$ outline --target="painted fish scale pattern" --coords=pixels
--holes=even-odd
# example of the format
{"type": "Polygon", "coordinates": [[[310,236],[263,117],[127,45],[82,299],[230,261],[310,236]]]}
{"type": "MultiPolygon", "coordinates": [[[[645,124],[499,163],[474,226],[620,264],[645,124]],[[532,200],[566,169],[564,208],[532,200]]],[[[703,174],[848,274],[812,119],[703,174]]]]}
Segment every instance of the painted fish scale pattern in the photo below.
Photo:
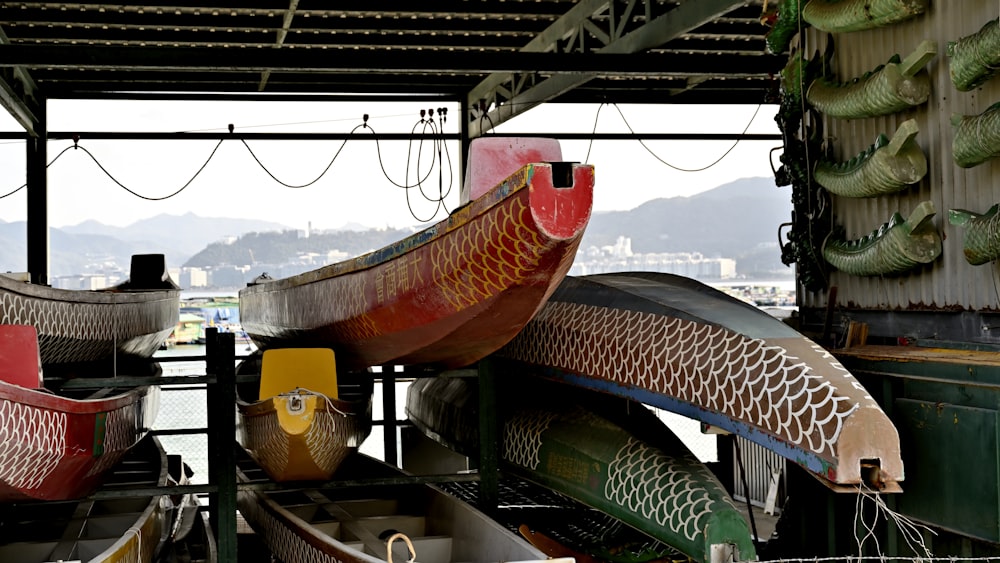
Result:
{"type": "Polygon", "coordinates": [[[311,457],[316,466],[324,471],[332,473],[350,453],[357,448],[367,435],[364,424],[359,416],[348,416],[332,413],[328,410],[317,410],[314,414],[314,420],[305,437],[306,444],[311,457]]]}
{"type": "Polygon", "coordinates": [[[259,459],[262,466],[272,467],[282,471],[286,466],[289,458],[289,445],[285,436],[278,426],[277,417],[266,415],[262,416],[244,416],[244,423],[247,427],[247,440],[246,449],[251,452],[259,459]]]}
{"type": "Polygon", "coordinates": [[[641,388],[753,424],[789,442],[828,458],[835,457],[834,445],[846,418],[858,406],[854,401],[839,394],[831,384],[808,370],[805,364],[782,349],[713,325],[645,313],[570,303],[550,302],[500,354],[512,359],[582,374],[598,373],[615,383],[641,388]]]}
{"type": "Polygon", "coordinates": [[[0,292],[0,324],[25,324],[35,326],[38,332],[40,352],[44,364],[99,360],[112,355],[116,345],[131,348],[124,351],[138,355],[151,356],[168,336],[176,321],[165,323],[155,315],[149,315],[148,304],[123,303],[114,305],[63,302],[29,298],[9,292],[0,292]],[[148,335],[136,341],[130,340],[137,335],[148,335]]]}
{"type": "Polygon", "coordinates": [[[0,403],[0,481],[20,489],[37,489],[58,465],[65,453],[67,418],[65,413],[58,413],[21,404],[3,399],[0,403]]]}
{"type": "Polygon", "coordinates": [[[281,561],[305,563],[343,563],[341,560],[314,547],[298,536],[268,511],[262,508],[253,497],[253,493],[247,492],[240,492],[239,510],[258,533],[262,535],[266,544],[274,556],[281,561]]]}
{"type": "MultiPolygon", "coordinates": [[[[90,476],[99,474],[113,466],[123,457],[127,450],[137,442],[140,436],[146,434],[143,425],[141,407],[137,408],[137,404],[128,404],[108,412],[106,417],[103,440],[103,455],[95,461],[87,475],[90,476]]],[[[150,393],[154,394],[157,392],[151,389],[150,393]]],[[[156,400],[155,394],[152,400],[156,400]]]]}
{"type": "Polygon", "coordinates": [[[503,446],[504,450],[503,457],[508,461],[517,465],[531,469],[537,469],[540,463],[540,452],[542,444],[541,436],[556,418],[556,414],[539,411],[529,411],[520,416],[512,418],[505,422],[503,446]]]}
{"type": "MultiPolygon", "coordinates": [[[[629,439],[608,466],[608,478],[605,488],[605,498],[692,541],[703,533],[714,506],[721,501],[713,498],[703,483],[715,481],[713,476],[705,475],[701,483],[692,478],[690,473],[700,465],[696,460],[669,456],[634,439],[629,439]]],[[[728,499],[723,493],[718,497],[728,499]]],[[[730,504],[728,509],[736,509],[730,504]]]]}
{"type": "Polygon", "coordinates": [[[539,262],[543,244],[536,231],[528,226],[532,223],[531,210],[525,198],[514,198],[510,206],[497,206],[481,220],[470,224],[462,229],[454,231],[442,240],[442,244],[433,246],[431,260],[436,285],[455,310],[460,310],[478,303],[485,298],[491,297],[507,286],[523,279],[539,262]],[[472,257],[478,258],[463,264],[458,261],[472,257]],[[518,239],[531,239],[527,244],[518,239]],[[523,243],[528,248],[516,248],[523,243]]]}

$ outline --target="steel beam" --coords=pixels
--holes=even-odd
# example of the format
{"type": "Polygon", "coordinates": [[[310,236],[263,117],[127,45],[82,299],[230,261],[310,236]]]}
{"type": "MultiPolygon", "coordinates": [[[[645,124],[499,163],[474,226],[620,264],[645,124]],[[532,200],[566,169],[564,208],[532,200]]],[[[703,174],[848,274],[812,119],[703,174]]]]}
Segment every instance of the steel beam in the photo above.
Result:
{"type": "MultiPolygon", "coordinates": [[[[685,2],[639,28],[616,39],[610,33],[611,42],[586,56],[591,56],[632,54],[661,45],[717,18],[743,4],[743,0],[704,0],[697,2],[685,2]]],[[[576,75],[561,74],[538,82],[533,86],[514,94],[509,100],[499,102],[494,95],[494,107],[488,115],[488,119],[471,119],[468,125],[470,139],[483,135],[481,123],[489,123],[494,127],[547,101],[556,98],[596,77],[597,73],[581,73],[576,75]]],[[[470,107],[475,107],[491,96],[488,92],[494,92],[508,78],[493,75],[469,92],[470,107]]],[[[537,40],[555,41],[557,32],[565,32],[565,27],[553,28],[551,34],[542,33],[537,40]]],[[[575,13],[571,10],[566,17],[572,14],[578,19],[585,11],[575,13]]],[[[587,5],[586,10],[592,10],[595,6],[587,5]]],[[[617,28],[612,32],[622,32],[623,28],[617,28]]],[[[570,23],[559,18],[563,25],[570,23]]]]}
{"type": "MultiPolygon", "coordinates": [[[[37,137],[39,120],[37,113],[31,106],[31,101],[36,99],[37,86],[27,71],[23,68],[15,66],[7,76],[0,75],[0,103],[17,122],[33,137],[37,137]]],[[[0,28],[0,45],[6,45],[10,42],[4,31],[0,28]]]]}

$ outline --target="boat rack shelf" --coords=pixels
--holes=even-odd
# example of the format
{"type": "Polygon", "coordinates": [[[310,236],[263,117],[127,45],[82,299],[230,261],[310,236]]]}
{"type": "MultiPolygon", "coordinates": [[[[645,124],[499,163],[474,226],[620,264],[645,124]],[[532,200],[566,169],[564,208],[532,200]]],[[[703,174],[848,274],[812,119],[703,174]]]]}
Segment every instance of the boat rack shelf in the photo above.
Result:
{"type": "MultiPolygon", "coordinates": [[[[419,483],[479,483],[480,507],[486,510],[496,506],[497,472],[495,448],[483,448],[494,453],[480,462],[480,472],[407,476],[353,480],[334,480],[323,483],[279,483],[271,481],[238,484],[236,474],[237,459],[245,454],[236,439],[236,419],[231,410],[224,408],[208,408],[206,428],[181,428],[149,431],[154,435],[207,434],[208,464],[208,483],[154,487],[128,487],[97,491],[89,498],[96,500],[150,496],[191,494],[208,497],[209,522],[217,543],[219,563],[234,563],[238,561],[237,490],[263,490],[340,489],[358,487],[388,487],[419,483]]],[[[205,385],[207,405],[236,405],[236,383],[256,382],[259,375],[236,375],[235,335],[211,327],[206,330],[206,354],[202,356],[174,356],[155,358],[157,362],[203,361],[206,367],[203,375],[177,376],[136,376],[122,375],[106,378],[69,378],[58,385],[62,389],[128,388],[142,385],[173,386],[205,385]]],[[[403,377],[408,378],[429,375],[397,372],[390,366],[383,366],[383,373],[372,373],[373,378],[383,381],[383,412],[395,413],[395,386],[387,383],[403,377]]],[[[373,425],[382,426],[385,434],[385,462],[396,465],[396,429],[407,423],[390,416],[390,420],[372,421],[373,425]]],[[[488,376],[488,362],[483,362],[478,376],[488,376]]]]}

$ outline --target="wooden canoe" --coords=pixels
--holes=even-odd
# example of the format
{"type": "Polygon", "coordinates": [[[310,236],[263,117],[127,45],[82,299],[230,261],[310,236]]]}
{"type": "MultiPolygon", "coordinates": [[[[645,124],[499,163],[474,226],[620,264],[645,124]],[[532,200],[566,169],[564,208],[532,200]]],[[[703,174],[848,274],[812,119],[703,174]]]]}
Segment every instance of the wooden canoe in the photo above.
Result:
{"type": "Polygon", "coordinates": [[[35,329],[28,325],[0,325],[0,427],[4,432],[0,445],[0,502],[32,500],[62,500],[79,498],[89,494],[100,485],[106,471],[113,467],[151,428],[158,409],[159,387],[147,386],[121,391],[102,390],[88,397],[58,396],[44,388],[35,329]]]}
{"type": "Polygon", "coordinates": [[[239,385],[237,400],[237,440],[273,481],[328,480],[347,456],[356,450],[371,432],[372,377],[345,377],[336,373],[334,352],[329,349],[272,349],[241,363],[239,373],[244,374],[255,371],[261,375],[260,384],[239,385]],[[254,366],[256,357],[262,357],[260,372],[254,366]]]}
{"type": "Polygon", "coordinates": [[[103,290],[70,290],[23,282],[0,274],[0,324],[29,324],[35,326],[38,332],[43,365],[95,362],[119,356],[123,358],[150,358],[167,339],[178,322],[180,290],[169,278],[162,255],[133,255],[129,282],[103,290]]]}
{"type": "MultiPolygon", "coordinates": [[[[164,497],[124,497],[99,500],[88,498],[72,501],[15,503],[0,504],[0,561],[16,561],[20,563],[37,563],[57,561],[79,561],[91,563],[128,563],[152,561],[164,547],[170,527],[164,497]]],[[[167,482],[167,456],[155,436],[148,436],[128,453],[109,473],[108,480],[98,491],[113,493],[129,488],[166,486],[167,482]]]]}
{"type": "Polygon", "coordinates": [[[362,256],[288,278],[259,282],[240,291],[240,320],[245,331],[258,347],[329,347],[336,351],[339,363],[349,370],[387,364],[405,365],[420,364],[449,368],[470,365],[508,342],[538,310],[568,272],[591,213],[594,167],[569,163],[534,163],[525,165],[483,195],[454,211],[449,218],[394,244],[362,256]]]}
{"type": "MultiPolygon", "coordinates": [[[[413,561],[411,554],[402,540],[392,543],[392,560],[387,549],[388,540],[397,532],[407,535],[419,563],[548,561],[546,555],[512,532],[469,505],[431,485],[415,483],[388,484],[406,474],[400,470],[360,453],[353,453],[341,466],[333,479],[357,485],[367,482],[368,486],[277,491],[270,492],[242,487],[238,492],[238,509],[277,559],[302,563],[337,561],[341,563],[383,563],[388,560],[413,561]]],[[[238,461],[238,476],[241,483],[253,483],[265,480],[265,474],[248,458],[238,461]]],[[[573,563],[570,559],[555,563],[573,563]]]]}
{"type": "Polygon", "coordinates": [[[897,429],[863,386],[825,349],[767,313],[693,279],[667,274],[637,272],[566,278],[539,314],[496,357],[510,359],[531,373],[670,410],[749,439],[797,463],[837,491],[851,491],[863,483],[888,492],[897,492],[904,477],[897,429]]]}
{"type": "MultiPolygon", "coordinates": [[[[720,482],[654,414],[640,404],[626,404],[609,397],[601,403],[601,396],[509,372],[503,372],[504,388],[497,400],[502,426],[501,457],[504,469],[606,513],[685,554],[691,560],[706,563],[713,560],[713,550],[735,554],[735,560],[753,560],[757,556],[748,523],[720,482]]],[[[478,396],[477,379],[465,377],[421,378],[409,386],[406,410],[410,421],[426,434],[468,456],[478,456],[479,441],[466,429],[479,427],[475,407],[478,396]]]]}

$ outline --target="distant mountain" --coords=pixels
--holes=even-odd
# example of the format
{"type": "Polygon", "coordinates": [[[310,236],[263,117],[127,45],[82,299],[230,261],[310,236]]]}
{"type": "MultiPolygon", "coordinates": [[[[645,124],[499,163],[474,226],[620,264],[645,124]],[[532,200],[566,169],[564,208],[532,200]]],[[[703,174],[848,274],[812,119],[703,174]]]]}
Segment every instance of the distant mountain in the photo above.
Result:
{"type": "MultiPolygon", "coordinates": [[[[120,228],[89,221],[70,227],[51,230],[51,272],[54,276],[86,273],[99,264],[115,262],[126,270],[132,253],[164,253],[169,267],[262,264],[280,264],[306,253],[324,253],[334,249],[356,256],[412,234],[410,229],[368,229],[352,223],[331,231],[315,232],[304,238],[282,224],[255,220],[202,217],[189,213],[179,216],[161,215],[120,228]]],[[[629,211],[594,213],[585,233],[581,247],[613,245],[619,236],[630,237],[634,253],[699,252],[708,257],[735,258],[738,274],[766,275],[770,272],[793,273],[781,263],[777,236],[779,225],[790,220],[792,204],[789,190],[776,187],[773,178],[744,178],[692,196],[655,199],[629,211]]],[[[0,223],[0,271],[26,269],[25,223],[0,223]]]]}
{"type": "MultiPolygon", "coordinates": [[[[74,275],[116,266],[127,271],[132,254],[163,253],[169,268],[180,267],[192,256],[212,243],[229,236],[236,237],[247,232],[289,229],[278,223],[255,220],[201,217],[188,213],[180,216],[162,215],[138,221],[126,227],[108,226],[95,221],[88,221],[74,226],[50,229],[50,276],[74,275]]],[[[26,226],[24,222],[0,222],[0,271],[26,271],[26,226]]]]}
{"type": "Polygon", "coordinates": [[[184,260],[203,249],[209,244],[225,237],[236,236],[249,232],[281,231],[291,228],[274,222],[246,219],[201,217],[189,212],[183,215],[160,214],[151,218],[141,220],[122,228],[108,226],[94,221],[87,221],[74,226],[61,228],[69,234],[86,234],[105,235],[133,241],[147,241],[174,249],[184,260]]]}
{"type": "Polygon", "coordinates": [[[649,201],[632,210],[598,213],[593,215],[585,233],[582,247],[613,245],[619,235],[631,238],[633,253],[699,252],[708,257],[724,257],[737,259],[737,272],[749,275],[756,272],[791,270],[780,263],[777,233],[779,225],[790,220],[792,207],[790,190],[776,187],[773,178],[758,177],[741,179],[689,197],[663,198],[649,201]]]}

